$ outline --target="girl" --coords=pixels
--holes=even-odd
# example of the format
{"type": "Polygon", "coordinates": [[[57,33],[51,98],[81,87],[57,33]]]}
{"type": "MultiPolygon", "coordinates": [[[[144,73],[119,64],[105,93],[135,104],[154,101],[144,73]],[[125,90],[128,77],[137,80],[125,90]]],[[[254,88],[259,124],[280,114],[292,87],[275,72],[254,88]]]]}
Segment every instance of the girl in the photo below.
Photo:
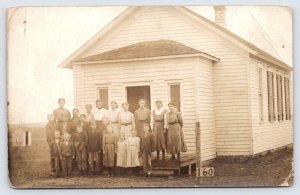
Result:
{"type": "Polygon", "coordinates": [[[179,161],[180,159],[180,153],[185,146],[185,144],[182,129],[183,124],[183,120],[180,112],[178,112],[176,108],[174,103],[169,103],[168,105],[170,110],[165,116],[165,127],[168,131],[167,140],[167,148],[168,152],[172,155],[171,159],[175,161],[175,155],[176,153],[179,161]]]}
{"type": "Polygon", "coordinates": [[[119,169],[121,174],[123,174],[125,173],[125,169],[127,166],[126,167],[127,162],[126,153],[127,146],[127,142],[126,142],[124,133],[121,133],[119,139],[117,149],[117,162],[116,164],[119,169]]]}
{"type": "Polygon", "coordinates": [[[103,162],[103,166],[107,167],[108,169],[108,174],[109,176],[113,176],[114,175],[113,171],[114,172],[113,168],[114,166],[114,161],[117,144],[117,138],[115,134],[113,134],[113,130],[109,123],[108,119],[104,118],[102,119],[105,129],[106,127],[106,132],[103,137],[102,146],[104,157],[103,162]]]}
{"type": "Polygon", "coordinates": [[[123,112],[120,112],[119,117],[119,124],[121,125],[120,129],[120,133],[123,133],[125,136],[126,141],[130,136],[130,133],[131,129],[135,128],[135,122],[134,115],[130,112],[128,111],[129,107],[129,105],[128,103],[124,103],[122,104],[123,112]]]}
{"type": "Polygon", "coordinates": [[[135,173],[137,172],[136,167],[140,166],[139,158],[140,146],[140,139],[141,138],[137,137],[137,132],[133,130],[131,132],[131,138],[130,136],[127,140],[127,167],[131,167],[135,173]]]}

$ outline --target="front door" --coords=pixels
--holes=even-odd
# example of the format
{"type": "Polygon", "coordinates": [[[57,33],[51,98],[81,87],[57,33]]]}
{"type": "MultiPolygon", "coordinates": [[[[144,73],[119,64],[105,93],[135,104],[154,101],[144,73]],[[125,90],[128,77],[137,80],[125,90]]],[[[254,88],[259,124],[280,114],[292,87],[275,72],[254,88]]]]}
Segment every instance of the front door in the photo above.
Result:
{"type": "Polygon", "coordinates": [[[127,102],[130,104],[129,111],[133,113],[139,108],[138,101],[140,99],[144,99],[145,101],[145,107],[148,107],[146,108],[151,109],[150,91],[150,86],[132,86],[130,87],[126,87],[127,93],[127,102]]]}

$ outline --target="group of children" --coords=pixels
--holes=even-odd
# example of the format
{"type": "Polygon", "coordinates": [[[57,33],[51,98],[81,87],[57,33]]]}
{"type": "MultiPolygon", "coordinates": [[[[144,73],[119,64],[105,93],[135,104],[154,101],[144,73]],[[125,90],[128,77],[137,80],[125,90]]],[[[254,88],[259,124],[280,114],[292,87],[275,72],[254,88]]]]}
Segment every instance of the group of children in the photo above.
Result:
{"type": "MultiPolygon", "coordinates": [[[[97,99],[96,104],[97,110],[92,113],[92,105],[86,105],[86,110],[85,114],[79,114],[79,109],[73,109],[73,118],[68,110],[64,108],[65,99],[58,99],[59,108],[54,110],[53,114],[48,115],[48,123],[46,126],[47,141],[50,149],[51,163],[51,172],[53,172],[55,177],[62,176],[66,178],[70,178],[75,160],[80,175],[85,176],[89,175],[94,176],[103,173],[103,169],[109,176],[113,176],[116,172],[119,174],[127,174],[128,172],[138,174],[143,165],[145,176],[152,177],[151,166],[151,156],[152,152],[157,150],[156,136],[151,131],[149,110],[144,107],[133,115],[128,110],[129,105],[126,103],[122,104],[123,111],[115,114],[117,106],[116,102],[111,102],[112,111],[110,112],[102,108],[101,101],[97,99]],[[138,130],[136,123],[140,123],[138,130]]],[[[144,100],[139,100],[143,103],[144,100]]],[[[163,155],[166,153],[163,150],[163,155]]]]}
{"type": "Polygon", "coordinates": [[[153,151],[157,151],[157,157],[158,161],[162,150],[162,159],[164,159],[166,150],[171,154],[171,159],[175,160],[175,153],[178,161],[180,158],[180,152],[185,152],[186,150],[182,128],[183,124],[181,113],[177,111],[174,103],[168,103],[169,111],[163,108],[161,100],[156,101],[156,106],[152,112],[146,107],[143,99],[139,99],[139,107],[133,114],[129,110],[129,103],[122,103],[122,110],[117,109],[119,105],[114,101],[111,102],[111,110],[106,110],[102,105],[100,100],[96,100],[96,109],[92,111],[92,105],[88,103],[85,107],[85,114],[80,114],[78,109],[73,109],[73,118],[69,111],[64,108],[65,99],[58,99],[59,108],[55,109],[52,114],[48,116],[48,123],[46,127],[47,141],[50,148],[51,164],[51,171],[57,177],[61,175],[67,178],[71,176],[71,172],[74,167],[75,161],[80,175],[84,176],[91,175],[96,175],[105,169],[110,176],[114,175],[116,166],[119,174],[126,174],[128,170],[134,173],[139,173],[140,167],[144,167],[145,176],[151,177],[151,155],[153,151]]]}

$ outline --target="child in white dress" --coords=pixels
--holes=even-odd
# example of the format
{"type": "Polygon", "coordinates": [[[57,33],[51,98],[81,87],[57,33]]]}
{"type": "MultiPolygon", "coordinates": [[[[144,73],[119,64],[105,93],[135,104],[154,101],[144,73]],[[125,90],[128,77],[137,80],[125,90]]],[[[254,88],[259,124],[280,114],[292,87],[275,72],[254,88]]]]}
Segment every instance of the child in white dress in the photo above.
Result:
{"type": "Polygon", "coordinates": [[[137,168],[136,167],[140,166],[139,158],[140,146],[140,139],[141,138],[137,137],[137,132],[133,130],[131,132],[131,138],[130,136],[127,140],[127,167],[133,169],[131,170],[135,173],[137,172],[137,168]]]}
{"type": "Polygon", "coordinates": [[[126,165],[127,163],[126,154],[127,144],[127,140],[126,142],[124,133],[121,133],[120,136],[118,143],[117,150],[117,161],[116,166],[118,167],[120,174],[125,174],[125,172],[127,165],[126,165]]]}

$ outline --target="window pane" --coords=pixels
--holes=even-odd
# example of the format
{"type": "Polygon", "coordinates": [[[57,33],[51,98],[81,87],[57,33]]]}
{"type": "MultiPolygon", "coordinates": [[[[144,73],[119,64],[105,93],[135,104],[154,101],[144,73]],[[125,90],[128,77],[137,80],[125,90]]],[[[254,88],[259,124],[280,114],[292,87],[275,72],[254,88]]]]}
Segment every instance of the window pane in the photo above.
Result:
{"type": "Polygon", "coordinates": [[[108,104],[109,106],[108,100],[109,102],[108,97],[108,88],[99,88],[99,99],[101,100],[103,108],[109,109],[108,108],[108,104]]]}
{"type": "Polygon", "coordinates": [[[170,86],[170,97],[171,103],[172,101],[179,112],[180,110],[180,85],[178,84],[173,84],[171,85],[170,86]]]}

